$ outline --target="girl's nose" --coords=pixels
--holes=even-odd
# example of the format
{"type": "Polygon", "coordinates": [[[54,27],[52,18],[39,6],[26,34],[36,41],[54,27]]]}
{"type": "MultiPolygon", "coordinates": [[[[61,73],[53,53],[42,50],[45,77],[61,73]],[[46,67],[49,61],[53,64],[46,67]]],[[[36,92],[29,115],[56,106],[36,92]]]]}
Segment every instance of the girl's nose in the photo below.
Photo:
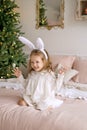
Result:
{"type": "Polygon", "coordinates": [[[33,65],[35,68],[36,64],[36,63],[34,63],[33,65]]]}

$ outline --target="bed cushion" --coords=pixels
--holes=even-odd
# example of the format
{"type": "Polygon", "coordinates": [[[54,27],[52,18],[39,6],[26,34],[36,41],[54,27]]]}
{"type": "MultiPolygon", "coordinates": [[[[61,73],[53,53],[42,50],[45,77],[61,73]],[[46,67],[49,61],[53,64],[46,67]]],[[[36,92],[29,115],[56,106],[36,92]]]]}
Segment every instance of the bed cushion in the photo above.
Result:
{"type": "Polygon", "coordinates": [[[58,64],[62,64],[65,68],[70,69],[71,69],[75,60],[75,56],[71,56],[65,55],[61,56],[63,55],[53,55],[49,58],[51,58],[53,68],[56,68],[54,67],[58,64]]]}
{"type": "Polygon", "coordinates": [[[74,69],[72,69],[68,70],[65,74],[64,79],[64,83],[66,83],[71,80],[72,80],[72,78],[78,74],[78,71],[74,69]]]}
{"type": "MultiPolygon", "coordinates": [[[[65,69],[63,82],[66,83],[72,79],[72,78],[78,74],[78,71],[74,69],[67,69],[66,71],[65,69]]],[[[59,64],[55,67],[54,72],[57,78],[58,76],[58,74],[61,74],[59,72],[61,68],[62,67],[64,67],[60,64],[59,64]]]]}
{"type": "Polygon", "coordinates": [[[79,71],[79,72],[73,79],[75,82],[84,83],[86,84],[87,82],[87,58],[85,57],[77,57],[73,66],[73,68],[79,71]]]}

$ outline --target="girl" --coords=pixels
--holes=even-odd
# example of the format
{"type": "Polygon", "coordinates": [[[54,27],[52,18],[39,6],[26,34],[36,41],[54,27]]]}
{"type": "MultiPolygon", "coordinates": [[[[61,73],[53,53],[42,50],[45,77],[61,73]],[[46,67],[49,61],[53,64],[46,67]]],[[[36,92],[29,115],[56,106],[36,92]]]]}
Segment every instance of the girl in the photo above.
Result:
{"type": "Polygon", "coordinates": [[[62,73],[61,77],[57,80],[55,75],[51,68],[51,64],[48,53],[44,50],[43,46],[41,49],[33,49],[31,52],[29,62],[29,71],[28,78],[26,79],[23,78],[21,71],[17,68],[14,69],[14,75],[18,78],[25,88],[25,91],[23,95],[23,99],[20,99],[18,103],[20,105],[25,105],[32,106],[37,109],[42,110],[55,108],[60,106],[63,102],[63,101],[56,98],[55,96],[56,84],[62,85],[63,74],[62,73]]]}

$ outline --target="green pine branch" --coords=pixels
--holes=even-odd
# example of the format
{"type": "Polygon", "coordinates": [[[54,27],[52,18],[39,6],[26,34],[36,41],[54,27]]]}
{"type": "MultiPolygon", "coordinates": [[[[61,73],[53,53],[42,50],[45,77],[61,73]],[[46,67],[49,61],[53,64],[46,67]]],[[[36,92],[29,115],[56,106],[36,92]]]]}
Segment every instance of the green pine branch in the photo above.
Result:
{"type": "Polygon", "coordinates": [[[16,13],[16,8],[19,8],[17,4],[13,1],[9,0],[0,0],[0,78],[10,78],[15,77],[11,74],[13,73],[12,71],[14,67],[15,64],[15,67],[20,67],[22,65],[26,65],[26,60],[27,56],[26,55],[23,51],[23,47],[24,45],[18,40],[18,36],[25,34],[22,32],[21,31],[20,20],[19,22],[20,15],[17,11],[16,13]]]}
{"type": "Polygon", "coordinates": [[[45,15],[47,8],[46,10],[46,6],[43,0],[39,0],[39,6],[40,4],[39,11],[39,25],[42,26],[49,24],[47,22],[47,18],[46,13],[45,15]]]}

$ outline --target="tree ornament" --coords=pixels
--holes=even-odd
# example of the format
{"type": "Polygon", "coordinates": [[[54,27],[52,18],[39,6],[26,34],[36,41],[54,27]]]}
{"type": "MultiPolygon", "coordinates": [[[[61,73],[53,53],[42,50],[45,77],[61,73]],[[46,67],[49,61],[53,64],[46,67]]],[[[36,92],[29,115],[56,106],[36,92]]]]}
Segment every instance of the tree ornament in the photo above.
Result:
{"type": "Polygon", "coordinates": [[[12,63],[13,68],[17,67],[16,66],[16,64],[14,63],[12,63]]]}
{"type": "Polygon", "coordinates": [[[27,55],[23,52],[23,48],[24,44],[23,44],[19,41],[18,36],[24,34],[20,29],[21,29],[19,18],[20,18],[20,15],[17,11],[16,13],[18,6],[15,2],[16,1],[10,0],[0,0],[0,19],[1,17],[0,22],[0,58],[1,56],[0,61],[0,78],[4,77],[2,78],[6,79],[8,78],[12,78],[14,77],[12,71],[13,67],[18,66],[19,68],[21,64],[22,65],[26,66],[27,62],[27,55]]]}

